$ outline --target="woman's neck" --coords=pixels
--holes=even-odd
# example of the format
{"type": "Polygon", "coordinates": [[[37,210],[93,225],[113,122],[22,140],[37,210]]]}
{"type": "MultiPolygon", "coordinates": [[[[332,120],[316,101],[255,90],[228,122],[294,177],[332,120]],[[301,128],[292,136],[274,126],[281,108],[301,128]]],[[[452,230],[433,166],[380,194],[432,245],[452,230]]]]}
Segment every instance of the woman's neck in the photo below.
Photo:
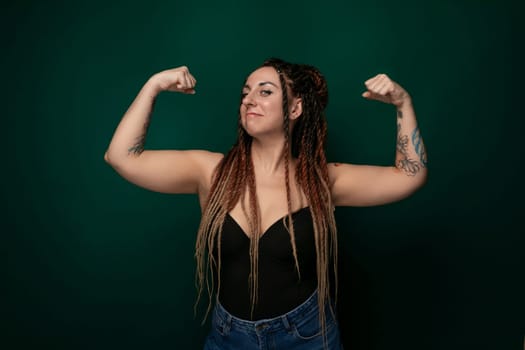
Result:
{"type": "Polygon", "coordinates": [[[284,170],[284,158],[283,149],[285,141],[284,139],[262,141],[257,139],[253,139],[251,147],[251,152],[255,170],[258,172],[262,172],[268,175],[272,175],[280,173],[284,170]]]}

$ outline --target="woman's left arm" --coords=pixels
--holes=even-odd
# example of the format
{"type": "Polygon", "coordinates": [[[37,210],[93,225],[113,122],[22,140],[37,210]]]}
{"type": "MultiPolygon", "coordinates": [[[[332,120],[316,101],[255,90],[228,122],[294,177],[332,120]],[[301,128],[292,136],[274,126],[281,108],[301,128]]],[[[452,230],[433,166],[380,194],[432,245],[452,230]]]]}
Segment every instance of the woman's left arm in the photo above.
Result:
{"type": "Polygon", "coordinates": [[[385,204],[401,200],[409,196],[425,183],[427,175],[427,156],[422,138],[418,126],[410,95],[398,84],[384,74],[380,74],[364,82],[367,89],[362,96],[368,99],[375,100],[395,105],[397,113],[397,135],[395,165],[391,166],[378,166],[330,163],[328,167],[331,185],[332,198],[335,206],[371,206],[385,204]]]}

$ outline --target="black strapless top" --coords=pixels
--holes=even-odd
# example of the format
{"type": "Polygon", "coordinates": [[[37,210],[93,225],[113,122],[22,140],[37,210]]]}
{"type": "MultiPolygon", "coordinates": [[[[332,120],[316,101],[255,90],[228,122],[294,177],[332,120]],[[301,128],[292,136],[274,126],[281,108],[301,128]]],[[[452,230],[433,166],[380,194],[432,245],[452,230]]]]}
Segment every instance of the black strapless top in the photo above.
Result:
{"type": "Polygon", "coordinates": [[[219,295],[219,301],[226,310],[238,318],[249,320],[256,320],[275,317],[286,313],[302,303],[317,289],[316,260],[316,254],[313,225],[309,207],[305,207],[293,213],[292,217],[294,222],[296,245],[301,276],[299,277],[296,270],[289,233],[286,229],[282,218],[278,220],[264,232],[259,242],[258,293],[258,303],[255,305],[253,319],[250,314],[251,306],[249,284],[250,263],[249,252],[250,239],[230,215],[226,216],[223,227],[221,247],[221,287],[219,295]]]}

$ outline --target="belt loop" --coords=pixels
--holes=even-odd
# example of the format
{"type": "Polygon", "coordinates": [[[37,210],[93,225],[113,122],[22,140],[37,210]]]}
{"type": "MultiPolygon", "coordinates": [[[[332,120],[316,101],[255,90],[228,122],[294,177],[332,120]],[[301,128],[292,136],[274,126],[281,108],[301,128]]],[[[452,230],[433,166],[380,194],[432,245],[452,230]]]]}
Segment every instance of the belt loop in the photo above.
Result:
{"type": "Polygon", "coordinates": [[[232,316],[228,313],[226,317],[225,324],[225,331],[228,332],[230,331],[232,323],[232,316]]]}
{"type": "Polygon", "coordinates": [[[282,317],[282,321],[285,327],[286,331],[288,331],[288,333],[291,329],[291,327],[288,319],[286,315],[283,315],[282,317]]]}

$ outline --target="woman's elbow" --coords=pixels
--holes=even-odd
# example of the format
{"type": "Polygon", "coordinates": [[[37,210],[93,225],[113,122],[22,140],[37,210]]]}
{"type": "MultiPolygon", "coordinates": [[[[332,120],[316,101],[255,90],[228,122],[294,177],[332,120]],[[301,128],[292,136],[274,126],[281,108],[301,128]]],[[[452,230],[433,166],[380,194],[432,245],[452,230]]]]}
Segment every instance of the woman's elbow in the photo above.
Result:
{"type": "Polygon", "coordinates": [[[421,172],[418,174],[417,179],[417,183],[416,187],[417,190],[424,186],[426,184],[428,177],[428,172],[427,168],[423,168],[421,172]]]}

